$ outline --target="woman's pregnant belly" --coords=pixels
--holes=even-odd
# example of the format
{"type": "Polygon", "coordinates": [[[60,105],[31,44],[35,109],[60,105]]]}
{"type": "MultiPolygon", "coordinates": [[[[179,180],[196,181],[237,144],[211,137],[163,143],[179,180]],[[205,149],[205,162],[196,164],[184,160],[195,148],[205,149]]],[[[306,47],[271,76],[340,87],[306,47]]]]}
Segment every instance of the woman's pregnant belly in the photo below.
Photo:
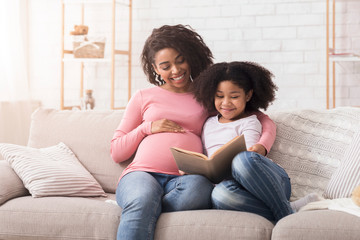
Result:
{"type": "Polygon", "coordinates": [[[176,147],[181,148],[192,151],[199,152],[203,151],[201,140],[201,138],[195,134],[191,132],[179,133],[167,133],[160,133],[149,135],[143,139],[139,146],[135,157],[132,164],[132,167],[144,169],[149,169],[149,171],[157,170],[157,172],[161,172],[171,174],[178,173],[178,169],[174,159],[170,150],[171,147],[176,147]]]}

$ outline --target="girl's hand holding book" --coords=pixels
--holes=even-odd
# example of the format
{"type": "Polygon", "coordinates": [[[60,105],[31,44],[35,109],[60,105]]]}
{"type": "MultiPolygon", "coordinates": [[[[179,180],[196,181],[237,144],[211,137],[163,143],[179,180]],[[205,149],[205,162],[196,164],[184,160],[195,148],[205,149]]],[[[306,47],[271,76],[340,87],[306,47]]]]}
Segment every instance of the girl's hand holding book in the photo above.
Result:
{"type": "Polygon", "coordinates": [[[250,151],[258,153],[264,156],[266,156],[267,153],[265,147],[263,145],[259,144],[256,144],[248,148],[248,151],[250,151]]]}

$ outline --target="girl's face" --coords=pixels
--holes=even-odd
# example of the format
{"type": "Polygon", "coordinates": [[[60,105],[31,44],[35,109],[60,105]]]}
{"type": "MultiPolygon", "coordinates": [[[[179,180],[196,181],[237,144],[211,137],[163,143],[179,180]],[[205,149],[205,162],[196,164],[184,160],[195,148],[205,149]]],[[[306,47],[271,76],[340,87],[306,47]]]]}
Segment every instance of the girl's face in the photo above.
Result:
{"type": "Polygon", "coordinates": [[[215,107],[221,115],[219,121],[224,123],[233,121],[241,118],[246,117],[245,110],[246,104],[251,98],[253,91],[251,90],[245,93],[244,89],[235,84],[231,80],[226,80],[219,83],[215,95],[215,107]]]}
{"type": "Polygon", "coordinates": [[[157,74],[159,74],[165,82],[165,84],[161,86],[169,91],[181,93],[183,92],[187,92],[190,85],[191,84],[190,77],[191,72],[190,67],[184,57],[178,52],[172,48],[165,48],[158,51],[155,55],[155,63],[152,65],[157,74]]]}

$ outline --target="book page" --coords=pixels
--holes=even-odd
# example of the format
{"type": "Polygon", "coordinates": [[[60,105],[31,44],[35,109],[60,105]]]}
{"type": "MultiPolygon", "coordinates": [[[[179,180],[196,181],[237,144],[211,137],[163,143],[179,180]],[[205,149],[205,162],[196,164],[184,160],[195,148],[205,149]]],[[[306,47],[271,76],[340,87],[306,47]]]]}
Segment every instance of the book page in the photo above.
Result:
{"type": "Polygon", "coordinates": [[[179,169],[189,174],[200,174],[205,176],[215,183],[219,182],[230,174],[231,170],[231,164],[234,157],[239,153],[247,150],[244,135],[236,137],[224,145],[215,152],[209,159],[203,154],[185,150],[177,148],[170,148],[179,169]]]}
{"type": "Polygon", "coordinates": [[[242,135],[233,139],[226,144],[212,155],[211,162],[210,166],[211,166],[210,170],[211,178],[214,182],[218,182],[220,181],[231,174],[231,165],[234,157],[239,153],[247,150],[244,135],[242,135]]]}
{"type": "Polygon", "coordinates": [[[178,166],[178,168],[186,173],[191,174],[197,174],[206,175],[209,171],[209,162],[206,156],[200,153],[196,154],[192,154],[195,152],[191,152],[184,150],[179,150],[175,148],[170,149],[178,166]]]}
{"type": "Polygon", "coordinates": [[[204,160],[208,160],[209,158],[204,154],[197,152],[195,152],[179,148],[174,147],[170,149],[172,149],[176,150],[176,151],[191,155],[194,155],[204,159],[204,160]]]}

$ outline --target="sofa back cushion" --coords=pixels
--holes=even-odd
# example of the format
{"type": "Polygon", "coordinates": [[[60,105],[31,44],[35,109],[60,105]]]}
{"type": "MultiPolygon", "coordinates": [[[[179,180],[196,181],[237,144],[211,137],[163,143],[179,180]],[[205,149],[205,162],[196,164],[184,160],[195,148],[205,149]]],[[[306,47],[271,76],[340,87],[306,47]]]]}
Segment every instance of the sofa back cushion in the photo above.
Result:
{"type": "Polygon", "coordinates": [[[62,142],[66,144],[73,152],[85,168],[90,172],[103,188],[105,192],[114,193],[116,189],[117,182],[123,170],[127,166],[128,162],[117,164],[111,159],[110,152],[110,143],[116,128],[120,122],[123,114],[123,110],[109,110],[101,111],[97,110],[87,111],[79,111],[44,109],[41,108],[33,113],[28,144],[28,146],[36,148],[42,148],[52,146],[62,142]]]}
{"type": "Polygon", "coordinates": [[[360,108],[343,107],[329,110],[299,110],[277,111],[270,112],[269,115],[277,125],[277,134],[275,142],[268,156],[286,170],[291,180],[292,190],[291,200],[295,200],[304,196],[309,193],[314,192],[319,194],[323,194],[332,175],[339,165],[347,149],[359,128],[360,114],[360,108]]]}

